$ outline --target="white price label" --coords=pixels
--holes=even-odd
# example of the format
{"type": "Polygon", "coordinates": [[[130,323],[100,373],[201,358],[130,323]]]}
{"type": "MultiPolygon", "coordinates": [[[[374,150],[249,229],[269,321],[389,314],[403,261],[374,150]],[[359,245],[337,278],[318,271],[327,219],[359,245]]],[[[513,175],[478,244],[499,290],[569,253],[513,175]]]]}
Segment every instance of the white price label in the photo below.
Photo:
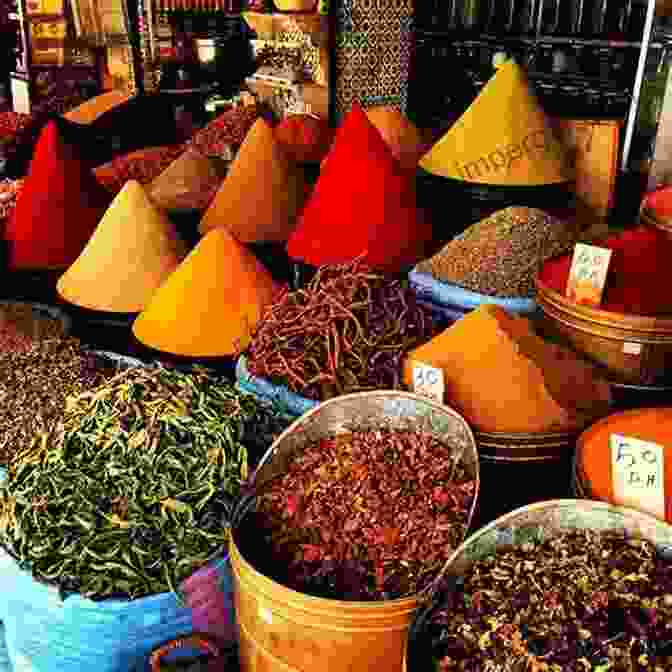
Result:
{"type": "Polygon", "coordinates": [[[424,395],[440,403],[443,403],[444,397],[444,376],[442,370],[419,362],[413,362],[413,391],[418,394],[424,395]]]}
{"type": "Polygon", "coordinates": [[[642,350],[642,344],[633,342],[625,342],[623,345],[623,352],[626,354],[635,355],[637,356],[641,354],[642,350]]]}
{"type": "Polygon", "coordinates": [[[615,500],[617,504],[631,507],[651,514],[665,520],[664,450],[662,446],[626,436],[612,434],[610,438],[612,462],[612,482],[615,500]]]}

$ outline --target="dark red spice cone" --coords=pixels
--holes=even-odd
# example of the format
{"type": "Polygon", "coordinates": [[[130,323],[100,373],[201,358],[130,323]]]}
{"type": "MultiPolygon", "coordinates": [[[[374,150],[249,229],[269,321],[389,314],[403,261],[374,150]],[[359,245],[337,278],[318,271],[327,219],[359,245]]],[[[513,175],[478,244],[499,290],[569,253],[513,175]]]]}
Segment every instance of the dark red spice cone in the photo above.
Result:
{"type": "Polygon", "coordinates": [[[97,182],[92,173],[78,157],[76,149],[66,144],[61,137],[56,125],[52,120],[42,129],[23,188],[7,226],[5,237],[9,244],[9,270],[38,270],[67,268],[79,256],[111,201],[111,197],[97,182]]]}
{"type": "Polygon", "coordinates": [[[424,256],[432,237],[431,223],[417,209],[414,179],[404,172],[383,139],[359,105],[355,104],[338,130],[332,147],[323,164],[320,176],[313,192],[288,243],[289,256],[315,266],[346,263],[362,255],[364,263],[383,271],[396,272],[419,261],[424,256]]]}

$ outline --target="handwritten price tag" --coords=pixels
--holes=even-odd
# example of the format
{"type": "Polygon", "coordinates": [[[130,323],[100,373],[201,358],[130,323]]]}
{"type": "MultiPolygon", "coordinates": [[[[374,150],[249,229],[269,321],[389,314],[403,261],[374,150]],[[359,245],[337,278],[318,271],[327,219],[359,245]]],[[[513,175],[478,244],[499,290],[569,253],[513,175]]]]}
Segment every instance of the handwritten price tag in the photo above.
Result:
{"type": "Polygon", "coordinates": [[[566,292],[568,298],[579,304],[598,307],[601,302],[612,252],[611,250],[581,243],[577,243],[574,252],[566,292]]]}
{"type": "Polygon", "coordinates": [[[660,446],[649,442],[614,434],[610,437],[612,460],[612,484],[616,503],[649,513],[661,519],[665,520],[664,449],[660,446]]]}
{"type": "Polygon", "coordinates": [[[441,370],[419,362],[413,362],[413,392],[426,396],[440,403],[443,403],[445,386],[444,385],[444,378],[443,371],[441,370]]]}

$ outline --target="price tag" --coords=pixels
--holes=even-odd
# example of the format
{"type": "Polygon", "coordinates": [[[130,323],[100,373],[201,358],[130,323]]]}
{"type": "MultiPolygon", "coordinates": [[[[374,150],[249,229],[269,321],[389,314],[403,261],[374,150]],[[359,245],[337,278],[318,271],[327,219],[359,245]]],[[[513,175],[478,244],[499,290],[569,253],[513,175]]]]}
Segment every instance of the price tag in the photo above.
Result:
{"type": "Polygon", "coordinates": [[[574,252],[566,292],[568,298],[579,304],[595,307],[599,307],[601,302],[612,252],[611,250],[581,243],[577,243],[574,252]]]}
{"type": "Polygon", "coordinates": [[[629,437],[614,434],[610,437],[612,461],[612,484],[616,503],[649,513],[664,520],[665,516],[664,467],[664,449],[659,445],[629,437]]]}
{"type": "Polygon", "coordinates": [[[440,403],[443,403],[444,397],[444,378],[443,371],[420,362],[413,362],[413,392],[426,396],[440,403]]]}

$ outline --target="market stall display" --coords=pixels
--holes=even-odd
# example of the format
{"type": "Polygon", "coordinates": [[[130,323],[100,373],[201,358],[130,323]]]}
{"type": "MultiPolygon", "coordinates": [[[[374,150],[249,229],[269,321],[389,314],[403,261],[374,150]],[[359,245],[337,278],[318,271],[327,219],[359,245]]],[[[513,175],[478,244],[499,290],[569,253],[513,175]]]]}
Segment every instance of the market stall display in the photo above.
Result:
{"type": "Polygon", "coordinates": [[[57,291],[66,301],[91,310],[119,313],[138,313],[147,305],[156,291],[171,273],[176,269],[187,253],[187,247],[178,236],[172,223],[152,202],[141,185],[135,181],[129,181],[112,202],[80,255],[57,282],[57,291]]]}
{"type": "Polygon", "coordinates": [[[316,185],[288,242],[287,250],[290,258],[314,266],[347,263],[360,256],[370,267],[390,272],[401,272],[424,257],[433,235],[431,224],[417,208],[414,182],[400,166],[380,134],[371,123],[360,106],[355,103],[336,133],[331,149],[324,162],[316,185]]]}
{"type": "Polygon", "coordinates": [[[522,434],[580,431],[593,420],[609,413],[610,386],[601,379],[595,366],[582,360],[570,350],[543,340],[536,335],[529,320],[509,314],[498,306],[484,305],[472,312],[426,343],[409,352],[404,365],[404,381],[410,385],[413,380],[413,367],[418,362],[442,370],[445,383],[445,401],[459,410],[478,431],[493,433],[522,434]]]}
{"type": "Polygon", "coordinates": [[[429,339],[435,331],[430,311],[416,303],[413,291],[404,286],[401,281],[370,270],[359,259],[349,265],[321,267],[306,288],[294,291],[285,288],[264,313],[246,347],[240,350],[246,354],[246,368],[255,376],[267,379],[309,399],[323,401],[342,394],[366,390],[402,388],[402,359],[407,351],[429,339]]]}
{"type": "Polygon", "coordinates": [[[428,672],[435,669],[480,672],[487,669],[515,670],[591,669],[595,670],[668,669],[672,647],[672,565],[668,547],[672,541],[672,529],[647,515],[602,503],[559,500],[532,505],[503,516],[469,538],[454,555],[446,571],[443,592],[437,591],[433,605],[421,612],[413,626],[409,640],[407,667],[408,672],[428,672]]]}
{"type": "Polygon", "coordinates": [[[148,185],[147,192],[152,201],[160,208],[166,211],[175,210],[190,211],[194,210],[201,211],[206,210],[224,179],[226,172],[226,163],[204,156],[194,146],[190,146],[157,177],[148,185]]]}
{"type": "Polygon", "coordinates": [[[672,523],[672,457],[670,453],[669,435],[672,430],[672,407],[630,410],[613,414],[592,425],[579,437],[575,461],[574,486],[578,496],[636,508],[655,504],[656,511],[647,507],[645,511],[672,523]],[[627,488],[637,487],[640,479],[636,474],[636,482],[622,485],[616,472],[620,466],[629,467],[643,459],[649,460],[645,479],[649,479],[648,473],[653,468],[653,483],[651,489],[657,501],[653,503],[649,499],[640,503],[627,488]],[[613,437],[623,437],[627,440],[634,439],[645,444],[642,448],[624,446],[614,459],[613,437]],[[639,457],[642,450],[649,451],[643,458],[639,457]]]}
{"type": "Polygon", "coordinates": [[[224,180],[198,226],[202,234],[217,227],[224,227],[242,243],[268,242],[285,242],[296,226],[296,219],[305,201],[306,195],[305,178],[299,166],[289,160],[284,151],[274,137],[273,130],[265,120],[260,118],[255,123],[246,136],[224,180]]]}
{"type": "Polygon", "coordinates": [[[254,330],[261,319],[265,308],[270,305],[279,290],[268,272],[255,257],[224,228],[220,227],[207,233],[157,291],[133,324],[132,330],[138,341],[155,350],[188,357],[230,357],[248,346],[254,330]]]}
{"type": "MultiPolygon", "coordinates": [[[[381,566],[378,579],[390,579],[390,589],[394,591],[393,572],[406,571],[398,556],[419,526],[424,533],[411,560],[439,564],[443,546],[433,544],[447,533],[453,543],[469,527],[478,494],[478,463],[474,439],[465,421],[454,411],[423,397],[402,392],[382,391],[347,395],[327,401],[295,422],[276,440],[254,474],[255,497],[244,500],[237,510],[230,548],[239,632],[241,669],[253,670],[257,659],[296,669],[328,669],[333,672],[355,669],[371,672],[382,669],[401,671],[407,628],[421,597],[418,593],[399,599],[381,599],[371,602],[353,601],[352,593],[339,593],[339,587],[356,592],[362,585],[357,574],[358,562],[381,566]],[[284,570],[256,545],[255,504],[278,479],[296,477],[286,494],[295,505],[287,521],[305,516],[306,527],[316,523],[314,544],[306,548],[305,560],[319,561],[319,551],[342,542],[341,551],[323,566],[319,597],[294,590],[272,578],[284,570]],[[341,491],[348,469],[360,492],[343,488],[343,496],[353,502],[343,527],[321,528],[318,521],[329,512],[317,513],[320,498],[328,508],[334,502],[323,488],[330,483],[341,491]],[[310,447],[318,441],[334,439],[337,447],[340,435],[343,440],[339,459],[326,464],[311,477],[304,459],[323,464],[310,447]],[[370,562],[366,553],[345,559],[342,569],[353,568],[349,581],[344,571],[341,584],[332,583],[349,539],[365,539],[369,531],[371,536],[364,544],[370,551],[370,562]],[[391,464],[393,451],[405,476],[423,490],[437,477],[437,489],[422,504],[414,499],[414,488],[405,488],[401,478],[393,485],[395,466],[391,464]],[[346,453],[353,432],[381,442],[376,450],[346,453]],[[421,457],[414,452],[423,447],[436,451],[437,472],[421,466],[421,457]],[[385,486],[378,490],[370,470],[373,463],[386,474],[385,486]],[[458,526],[453,535],[440,524],[437,529],[429,521],[438,516],[448,527],[458,526]],[[392,511],[396,512],[392,523],[404,531],[387,530],[392,511]],[[311,491],[302,491],[303,477],[313,482],[311,491]],[[447,486],[454,478],[465,484],[461,487],[447,486]],[[371,506],[371,526],[364,511],[371,506]],[[384,436],[392,440],[392,446],[385,444],[384,436]],[[412,465],[412,454],[420,461],[412,465]]],[[[334,516],[342,516],[343,499],[334,506],[334,516]]]]}
{"type": "Polygon", "coordinates": [[[26,178],[6,228],[5,237],[9,244],[9,266],[11,270],[32,269],[54,269],[67,268],[81,252],[109,204],[111,199],[101,186],[97,183],[89,169],[77,156],[76,150],[64,142],[55,123],[49,122],[42,131],[26,178]]]}
{"type": "Polygon", "coordinates": [[[605,287],[599,308],[583,305],[565,296],[571,264],[572,254],[566,255],[547,261],[537,279],[537,299],[544,313],[546,325],[578,351],[584,354],[604,367],[606,376],[614,383],[647,386],[664,386],[669,378],[672,365],[672,302],[669,292],[660,291],[667,281],[672,242],[667,234],[653,227],[641,226],[614,234],[592,244],[612,251],[605,287]]]}

